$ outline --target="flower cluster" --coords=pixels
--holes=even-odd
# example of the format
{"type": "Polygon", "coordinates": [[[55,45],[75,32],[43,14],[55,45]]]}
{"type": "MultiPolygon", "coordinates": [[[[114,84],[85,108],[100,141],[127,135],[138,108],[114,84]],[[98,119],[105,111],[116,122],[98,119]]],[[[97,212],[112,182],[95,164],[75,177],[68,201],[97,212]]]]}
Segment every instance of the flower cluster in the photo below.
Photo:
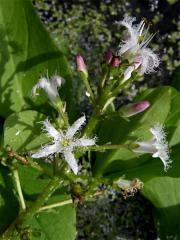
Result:
{"type": "Polygon", "coordinates": [[[78,166],[77,161],[74,156],[73,151],[77,148],[86,147],[90,146],[95,145],[95,139],[84,138],[84,137],[80,138],[76,138],[75,135],[85,122],[85,115],[74,122],[73,125],[68,128],[66,132],[61,131],[57,131],[47,119],[46,120],[42,122],[44,126],[44,130],[47,134],[47,135],[53,139],[53,143],[42,147],[37,153],[33,153],[32,156],[34,158],[43,158],[54,155],[55,154],[61,153],[63,157],[70,167],[75,174],[79,173],[78,172],[78,166]]]}

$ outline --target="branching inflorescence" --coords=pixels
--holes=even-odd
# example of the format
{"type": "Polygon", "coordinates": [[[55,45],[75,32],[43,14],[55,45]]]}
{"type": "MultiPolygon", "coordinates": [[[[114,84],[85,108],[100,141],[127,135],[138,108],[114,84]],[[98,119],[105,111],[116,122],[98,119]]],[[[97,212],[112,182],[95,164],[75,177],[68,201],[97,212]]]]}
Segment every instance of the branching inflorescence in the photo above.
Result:
{"type": "MultiPolygon", "coordinates": [[[[109,49],[105,54],[105,59],[102,69],[102,77],[100,78],[96,93],[93,92],[89,79],[88,71],[83,57],[79,54],[76,57],[77,70],[82,81],[86,89],[86,94],[89,98],[93,108],[91,116],[82,132],[82,126],[85,125],[86,117],[82,116],[71,125],[69,120],[69,116],[66,110],[66,103],[61,99],[58,89],[66,80],[57,75],[49,78],[41,77],[36,85],[32,89],[32,96],[40,95],[39,89],[44,90],[47,96],[53,112],[50,116],[46,116],[42,122],[43,130],[49,138],[50,143],[42,146],[39,150],[35,150],[29,154],[31,159],[30,161],[20,156],[12,150],[7,151],[8,157],[12,156],[21,160],[21,164],[28,164],[35,161],[34,159],[44,158],[46,162],[52,164],[54,169],[52,179],[44,193],[40,195],[36,203],[26,213],[26,208],[23,197],[22,191],[20,191],[20,184],[16,184],[21,195],[20,198],[23,212],[14,223],[14,227],[19,224],[28,219],[28,217],[43,209],[51,208],[47,206],[42,206],[44,203],[63,182],[68,183],[68,192],[75,203],[80,202],[84,199],[99,195],[96,193],[99,184],[111,185],[115,190],[120,189],[125,198],[129,196],[133,196],[137,191],[142,189],[143,185],[142,181],[136,178],[130,181],[121,176],[117,177],[114,180],[106,179],[102,176],[96,177],[91,170],[91,154],[84,154],[84,152],[114,150],[119,150],[123,147],[131,151],[134,155],[138,157],[138,153],[151,153],[153,158],[160,158],[164,165],[164,170],[167,171],[170,166],[171,162],[169,155],[169,150],[163,125],[154,121],[151,128],[147,127],[146,131],[152,135],[150,139],[145,141],[139,141],[137,136],[135,140],[127,139],[121,144],[111,144],[111,141],[107,141],[104,145],[98,144],[98,135],[97,128],[104,119],[108,119],[115,116],[127,121],[130,118],[151,108],[150,100],[144,99],[116,108],[113,104],[119,94],[131,84],[133,80],[138,80],[140,75],[152,73],[159,65],[160,60],[156,54],[148,47],[155,34],[148,35],[149,25],[145,30],[146,21],[142,20],[138,25],[134,24],[135,18],[125,17],[124,20],[119,22],[119,25],[125,28],[124,37],[116,50],[109,49]],[[78,164],[79,158],[83,166],[85,160],[90,162],[86,174],[83,175],[78,164]]],[[[12,227],[3,235],[8,237],[12,229],[12,227]]],[[[53,204],[53,206],[60,206],[64,204],[53,204]]],[[[19,179],[16,171],[16,181],[19,179]]],[[[69,199],[65,202],[69,203],[69,199]]]]}

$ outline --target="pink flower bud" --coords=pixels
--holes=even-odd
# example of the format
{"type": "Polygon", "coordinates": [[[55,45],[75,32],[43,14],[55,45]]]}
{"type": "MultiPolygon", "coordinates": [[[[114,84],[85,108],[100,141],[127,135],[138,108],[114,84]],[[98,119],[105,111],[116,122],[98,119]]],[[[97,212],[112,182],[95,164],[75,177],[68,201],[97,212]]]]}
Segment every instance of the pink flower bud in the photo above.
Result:
{"type": "Polygon", "coordinates": [[[105,52],[104,56],[106,63],[110,64],[113,57],[113,54],[110,48],[107,52],[105,52]]]}
{"type": "Polygon", "coordinates": [[[83,57],[79,54],[77,54],[76,57],[76,63],[77,69],[79,72],[83,72],[86,76],[88,75],[87,70],[87,68],[84,61],[83,57]]]}
{"type": "Polygon", "coordinates": [[[150,106],[150,103],[147,101],[140,101],[140,102],[129,104],[125,106],[124,106],[119,110],[123,117],[130,117],[144,111],[145,110],[150,106]]]}
{"type": "Polygon", "coordinates": [[[119,57],[117,56],[113,56],[112,60],[111,61],[111,66],[114,67],[118,67],[120,65],[121,61],[119,57]]]}

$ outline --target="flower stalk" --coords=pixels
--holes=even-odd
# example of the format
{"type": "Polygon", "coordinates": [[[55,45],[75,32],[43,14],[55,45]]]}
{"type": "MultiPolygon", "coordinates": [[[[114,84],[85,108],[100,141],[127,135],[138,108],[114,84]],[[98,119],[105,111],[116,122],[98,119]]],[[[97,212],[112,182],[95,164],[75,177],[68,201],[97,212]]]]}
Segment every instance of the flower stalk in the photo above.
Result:
{"type": "Polygon", "coordinates": [[[13,177],[16,187],[17,192],[19,197],[20,207],[21,205],[21,210],[24,211],[26,210],[26,206],[22,190],[20,182],[19,173],[18,175],[18,170],[13,167],[11,167],[11,169],[13,177]]]}
{"type": "Polygon", "coordinates": [[[76,58],[76,62],[77,70],[79,74],[80,79],[82,80],[86,88],[87,92],[87,97],[88,95],[93,105],[95,104],[95,98],[89,82],[88,79],[88,73],[87,68],[84,61],[83,57],[79,54],[77,54],[76,58]]]}

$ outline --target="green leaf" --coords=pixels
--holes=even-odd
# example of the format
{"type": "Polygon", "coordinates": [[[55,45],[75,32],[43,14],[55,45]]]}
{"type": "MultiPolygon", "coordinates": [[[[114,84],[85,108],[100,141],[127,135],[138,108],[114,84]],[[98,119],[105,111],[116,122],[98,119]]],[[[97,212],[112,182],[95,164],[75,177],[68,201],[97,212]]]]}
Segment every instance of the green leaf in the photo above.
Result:
{"type": "MultiPolygon", "coordinates": [[[[144,112],[132,117],[127,120],[120,117],[113,117],[110,119],[106,120],[102,123],[98,137],[99,137],[99,144],[107,143],[111,142],[113,144],[124,144],[127,140],[136,141],[140,139],[143,140],[150,139],[151,135],[149,130],[156,122],[164,123],[167,117],[170,110],[171,98],[172,89],[168,87],[161,88],[145,92],[137,100],[141,100],[143,99],[147,100],[151,103],[151,107],[144,112]],[[111,130],[114,129],[114,131],[111,130]]],[[[136,154],[124,147],[120,148],[120,149],[112,151],[107,151],[104,153],[98,153],[93,170],[95,175],[101,175],[109,173],[117,172],[131,167],[135,167],[145,161],[144,159],[138,159],[136,154]]]]}
{"type": "Polygon", "coordinates": [[[8,145],[12,147],[15,151],[21,152],[28,151],[35,149],[39,147],[43,144],[48,142],[48,138],[47,138],[46,134],[42,133],[42,125],[40,122],[45,119],[45,115],[41,114],[36,111],[27,110],[22,112],[11,114],[6,120],[4,126],[4,148],[8,145]]]}
{"type": "Polygon", "coordinates": [[[32,105],[31,94],[31,89],[36,83],[40,75],[49,73],[49,75],[58,74],[65,78],[66,81],[62,91],[65,100],[67,100],[67,108],[71,100],[70,94],[72,90],[71,77],[71,73],[66,60],[62,53],[54,43],[40,21],[32,5],[30,0],[1,0],[0,9],[0,33],[1,61],[0,76],[1,80],[0,89],[1,94],[0,101],[0,115],[7,117],[10,113],[19,111],[28,104],[32,105]]]}
{"type": "Polygon", "coordinates": [[[76,236],[76,227],[75,229],[76,223],[76,219],[75,210],[72,205],[73,204],[69,204],[58,208],[47,211],[42,212],[37,214],[34,218],[31,224],[34,228],[37,231],[41,234],[41,238],[38,237],[37,239],[44,240],[58,240],[75,240],[76,236]]]}
{"type": "Polygon", "coordinates": [[[171,109],[169,113],[168,117],[165,124],[168,129],[168,133],[169,143],[170,146],[173,146],[179,143],[180,139],[180,92],[175,90],[176,89],[172,89],[171,107],[171,109]]]}
{"type": "Polygon", "coordinates": [[[153,204],[155,206],[154,213],[156,217],[157,221],[157,225],[159,230],[160,235],[160,239],[179,239],[180,233],[180,228],[179,224],[180,218],[179,214],[180,210],[180,191],[179,193],[180,178],[164,177],[155,177],[157,178],[153,178],[147,182],[144,186],[143,193],[153,204]]]}

